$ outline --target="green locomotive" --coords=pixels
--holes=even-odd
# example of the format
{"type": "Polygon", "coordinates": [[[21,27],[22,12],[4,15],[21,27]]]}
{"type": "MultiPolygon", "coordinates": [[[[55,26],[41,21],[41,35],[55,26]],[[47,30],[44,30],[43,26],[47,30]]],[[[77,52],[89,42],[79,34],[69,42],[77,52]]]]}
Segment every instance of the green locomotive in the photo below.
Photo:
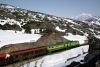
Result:
{"type": "Polygon", "coordinates": [[[76,47],[80,46],[79,45],[79,41],[71,41],[69,40],[65,42],[59,42],[55,44],[49,44],[47,47],[47,54],[51,54],[52,52],[64,49],[68,49],[76,47]]]}

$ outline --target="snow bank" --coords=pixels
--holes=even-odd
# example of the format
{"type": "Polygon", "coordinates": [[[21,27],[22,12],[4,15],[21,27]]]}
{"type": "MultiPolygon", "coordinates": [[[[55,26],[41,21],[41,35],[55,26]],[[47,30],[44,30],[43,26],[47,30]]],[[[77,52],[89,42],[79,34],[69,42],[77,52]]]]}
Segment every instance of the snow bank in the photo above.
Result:
{"type": "Polygon", "coordinates": [[[64,30],[60,29],[57,25],[56,30],[57,30],[61,32],[65,32],[66,30],[65,28],[64,30]]]}
{"type": "Polygon", "coordinates": [[[36,34],[24,34],[21,32],[14,33],[16,32],[14,31],[4,31],[0,30],[0,47],[4,46],[5,45],[17,43],[27,42],[34,41],[38,40],[41,36],[42,35],[36,34]]]}

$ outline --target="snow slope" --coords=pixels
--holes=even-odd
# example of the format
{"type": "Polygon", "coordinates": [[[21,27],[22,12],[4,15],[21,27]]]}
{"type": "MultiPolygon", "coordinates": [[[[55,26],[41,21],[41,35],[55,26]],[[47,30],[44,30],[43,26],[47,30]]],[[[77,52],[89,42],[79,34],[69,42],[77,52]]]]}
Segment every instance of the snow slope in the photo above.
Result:
{"type": "Polygon", "coordinates": [[[38,39],[42,36],[38,34],[24,34],[21,32],[19,32],[15,33],[15,31],[11,31],[7,30],[9,31],[4,31],[0,30],[0,47],[1,47],[5,45],[17,43],[27,42],[39,40],[38,39]]]}

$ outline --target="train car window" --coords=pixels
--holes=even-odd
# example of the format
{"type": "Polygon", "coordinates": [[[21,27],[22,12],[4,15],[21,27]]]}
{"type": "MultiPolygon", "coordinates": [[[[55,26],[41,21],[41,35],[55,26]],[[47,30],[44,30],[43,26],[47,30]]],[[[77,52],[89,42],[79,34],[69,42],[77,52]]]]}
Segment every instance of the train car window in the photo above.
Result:
{"type": "Polygon", "coordinates": [[[32,52],[29,53],[32,54],[32,52]]]}
{"type": "Polygon", "coordinates": [[[31,52],[27,53],[30,54],[31,54],[31,52]]]}
{"type": "Polygon", "coordinates": [[[27,55],[29,54],[28,52],[27,55]]]}
{"type": "Polygon", "coordinates": [[[34,54],[34,51],[31,53],[34,54]]]}
{"type": "Polygon", "coordinates": [[[24,53],[24,55],[28,55],[28,53],[24,53]]]}
{"type": "Polygon", "coordinates": [[[46,50],[44,49],[42,49],[42,52],[46,50]]]}
{"type": "Polygon", "coordinates": [[[31,53],[34,54],[34,51],[31,53]]]}
{"type": "Polygon", "coordinates": [[[43,49],[40,51],[43,52],[45,50],[43,49]]]}
{"type": "Polygon", "coordinates": [[[41,50],[39,50],[38,52],[39,54],[41,50]]]}
{"type": "Polygon", "coordinates": [[[39,53],[43,52],[41,51],[43,50],[39,50],[39,53]]]}
{"type": "Polygon", "coordinates": [[[27,56],[27,53],[24,54],[27,56]]]}
{"type": "Polygon", "coordinates": [[[37,53],[37,51],[34,52],[37,53]]]}
{"type": "Polygon", "coordinates": [[[18,56],[19,55],[15,55],[16,59],[18,56]]]}
{"type": "Polygon", "coordinates": [[[40,51],[43,52],[45,50],[43,49],[40,51]]]}
{"type": "Polygon", "coordinates": [[[43,51],[45,50],[44,48],[43,51]]]}
{"type": "Polygon", "coordinates": [[[39,50],[36,52],[39,53],[39,50]]]}
{"type": "Polygon", "coordinates": [[[40,53],[42,51],[40,50],[37,52],[40,53]]]}

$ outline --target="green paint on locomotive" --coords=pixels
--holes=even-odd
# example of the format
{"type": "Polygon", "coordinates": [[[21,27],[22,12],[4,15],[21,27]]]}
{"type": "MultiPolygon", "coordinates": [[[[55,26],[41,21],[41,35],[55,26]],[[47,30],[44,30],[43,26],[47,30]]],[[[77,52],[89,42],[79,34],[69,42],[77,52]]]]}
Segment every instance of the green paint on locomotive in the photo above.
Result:
{"type": "Polygon", "coordinates": [[[78,47],[79,45],[79,41],[71,41],[69,40],[65,42],[59,42],[55,44],[49,44],[47,47],[47,53],[50,54],[55,51],[57,51],[63,49],[69,49],[74,47],[78,47]]]}

